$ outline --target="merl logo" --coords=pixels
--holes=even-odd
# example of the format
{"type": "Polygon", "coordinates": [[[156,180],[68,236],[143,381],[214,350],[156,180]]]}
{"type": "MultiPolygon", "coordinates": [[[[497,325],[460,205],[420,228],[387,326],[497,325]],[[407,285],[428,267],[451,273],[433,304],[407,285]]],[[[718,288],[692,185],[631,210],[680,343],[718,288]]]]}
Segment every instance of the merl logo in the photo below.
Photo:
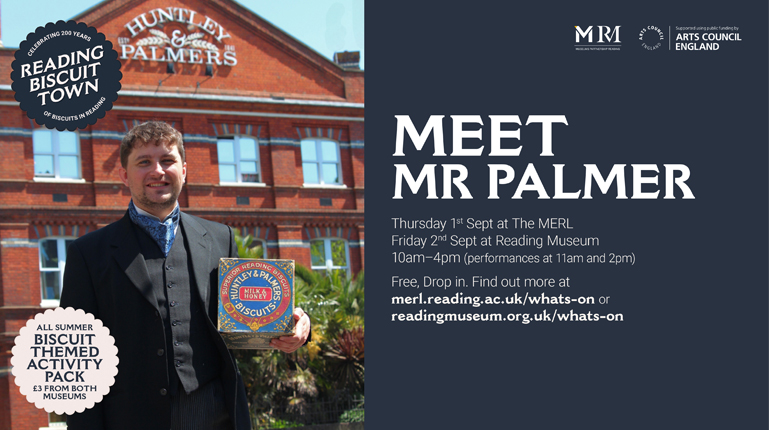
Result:
{"type": "Polygon", "coordinates": [[[166,62],[234,66],[238,63],[234,45],[225,45],[223,40],[231,37],[223,27],[211,18],[188,9],[175,7],[157,8],[139,15],[124,25],[131,37],[118,37],[121,54],[119,58],[126,60],[166,62]]]}
{"type": "Polygon", "coordinates": [[[575,26],[575,44],[588,43],[590,44],[595,43],[607,43],[620,44],[620,26],[616,26],[612,27],[599,25],[601,26],[589,26],[585,29],[583,29],[579,26],[575,26]]]}

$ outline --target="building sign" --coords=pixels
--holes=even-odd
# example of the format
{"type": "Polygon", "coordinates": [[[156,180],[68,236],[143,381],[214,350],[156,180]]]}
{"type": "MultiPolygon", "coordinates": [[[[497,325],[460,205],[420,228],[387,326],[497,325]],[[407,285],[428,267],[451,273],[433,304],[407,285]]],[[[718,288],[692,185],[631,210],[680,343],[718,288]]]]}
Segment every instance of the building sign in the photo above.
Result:
{"type": "Polygon", "coordinates": [[[231,37],[221,25],[209,17],[188,9],[175,7],[157,8],[141,14],[125,24],[131,37],[118,37],[120,58],[126,60],[138,60],[181,63],[234,66],[237,62],[235,46],[226,44],[227,39],[231,37]]]}

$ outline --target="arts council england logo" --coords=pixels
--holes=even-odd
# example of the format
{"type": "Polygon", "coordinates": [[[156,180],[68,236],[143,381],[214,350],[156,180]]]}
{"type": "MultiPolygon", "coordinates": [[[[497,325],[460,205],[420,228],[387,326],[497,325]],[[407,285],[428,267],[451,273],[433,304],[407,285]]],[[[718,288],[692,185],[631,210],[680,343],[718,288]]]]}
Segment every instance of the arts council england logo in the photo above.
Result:
{"type": "Polygon", "coordinates": [[[642,48],[646,50],[651,51],[656,50],[661,47],[664,40],[664,35],[663,31],[659,28],[655,26],[650,25],[641,29],[639,34],[638,39],[641,43],[642,48]]]}

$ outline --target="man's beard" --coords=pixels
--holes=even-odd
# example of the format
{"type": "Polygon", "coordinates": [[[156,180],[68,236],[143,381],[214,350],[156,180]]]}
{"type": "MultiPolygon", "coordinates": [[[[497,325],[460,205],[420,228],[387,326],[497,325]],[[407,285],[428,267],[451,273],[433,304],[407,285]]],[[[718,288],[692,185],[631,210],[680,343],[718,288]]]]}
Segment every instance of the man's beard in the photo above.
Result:
{"type": "Polygon", "coordinates": [[[144,193],[137,198],[135,203],[141,208],[143,208],[149,212],[156,210],[160,210],[173,209],[177,202],[179,195],[181,192],[181,187],[179,190],[173,189],[169,198],[161,202],[154,201],[150,200],[146,193],[144,193]]]}

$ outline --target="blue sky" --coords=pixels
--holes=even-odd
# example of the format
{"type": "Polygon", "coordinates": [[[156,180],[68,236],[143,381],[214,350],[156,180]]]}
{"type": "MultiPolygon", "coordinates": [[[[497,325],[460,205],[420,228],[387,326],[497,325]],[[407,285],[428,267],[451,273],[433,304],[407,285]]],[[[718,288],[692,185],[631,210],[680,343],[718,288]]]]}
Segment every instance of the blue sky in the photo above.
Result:
{"type": "MultiPolygon", "coordinates": [[[[334,52],[347,51],[361,51],[361,68],[364,68],[364,0],[239,0],[238,2],[331,60],[334,52]]],[[[0,37],[5,47],[17,47],[27,34],[49,22],[68,19],[101,2],[92,0],[0,0],[0,37]]]]}

